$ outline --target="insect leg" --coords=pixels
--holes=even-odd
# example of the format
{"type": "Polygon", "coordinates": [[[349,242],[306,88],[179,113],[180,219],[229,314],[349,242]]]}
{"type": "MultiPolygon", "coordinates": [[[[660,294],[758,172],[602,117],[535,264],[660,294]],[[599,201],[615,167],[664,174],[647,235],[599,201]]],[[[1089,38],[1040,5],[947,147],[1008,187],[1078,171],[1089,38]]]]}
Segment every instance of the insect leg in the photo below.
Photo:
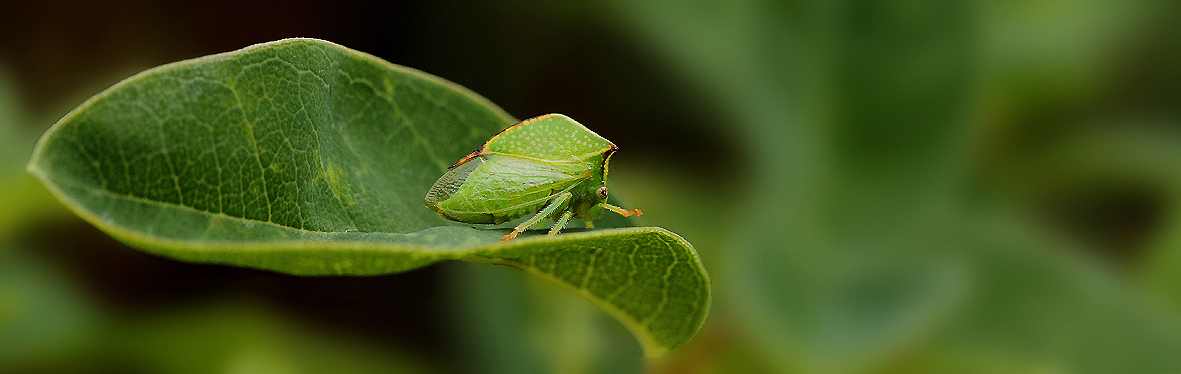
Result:
{"type": "Polygon", "coordinates": [[[559,233],[567,224],[573,215],[573,211],[567,210],[553,226],[547,235],[549,236],[553,236],[559,233]]]}
{"type": "Polygon", "coordinates": [[[563,204],[572,197],[571,193],[567,191],[561,193],[548,205],[534,216],[514,228],[515,229],[500,240],[505,241],[514,238],[519,234],[535,225],[558,209],[563,204]]]}
{"type": "Polygon", "coordinates": [[[642,210],[637,209],[633,209],[629,211],[617,206],[612,205],[607,203],[600,203],[599,205],[603,208],[612,211],[621,215],[625,217],[628,217],[634,214],[638,216],[643,214],[642,210]]]}

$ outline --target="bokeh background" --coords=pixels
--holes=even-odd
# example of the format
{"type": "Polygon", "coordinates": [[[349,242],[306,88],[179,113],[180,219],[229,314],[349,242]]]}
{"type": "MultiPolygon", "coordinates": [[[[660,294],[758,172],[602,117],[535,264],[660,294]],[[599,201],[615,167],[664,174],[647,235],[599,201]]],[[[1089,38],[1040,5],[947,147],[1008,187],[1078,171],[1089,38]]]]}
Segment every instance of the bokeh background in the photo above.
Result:
{"type": "Polygon", "coordinates": [[[1178,373],[1181,369],[1181,25],[1181,2],[1169,0],[821,0],[409,1],[47,1],[4,2],[0,15],[0,373],[418,373],[1178,373]],[[253,270],[175,262],[133,251],[72,216],[22,171],[35,138],[76,104],[127,76],[156,65],[295,36],[322,38],[451,80],[482,94],[520,118],[560,111],[579,120],[622,147],[612,164],[612,191],[645,211],[644,224],[669,228],[694,243],[714,281],[714,308],[705,326],[690,344],[655,360],[645,360],[627,331],[588,303],[510,269],[453,262],[390,276],[301,278],[253,270]]]}

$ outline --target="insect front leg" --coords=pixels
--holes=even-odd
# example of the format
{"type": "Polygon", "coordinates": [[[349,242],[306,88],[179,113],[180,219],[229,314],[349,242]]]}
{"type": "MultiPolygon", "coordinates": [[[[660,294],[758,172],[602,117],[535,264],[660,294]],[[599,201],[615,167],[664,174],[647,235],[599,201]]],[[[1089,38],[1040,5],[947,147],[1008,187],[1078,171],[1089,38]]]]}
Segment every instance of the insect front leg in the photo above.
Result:
{"type": "Polygon", "coordinates": [[[572,197],[571,193],[567,191],[561,193],[548,205],[534,216],[514,228],[515,229],[500,240],[505,241],[514,238],[521,233],[529,229],[554,212],[568,200],[572,197]]]}
{"type": "Polygon", "coordinates": [[[633,209],[629,211],[617,206],[611,204],[605,203],[597,204],[603,208],[619,214],[625,217],[628,217],[632,215],[636,215],[638,216],[643,214],[642,210],[637,209],[633,209]]]}
{"type": "Polygon", "coordinates": [[[559,220],[555,222],[555,223],[548,233],[547,236],[553,236],[557,234],[566,226],[568,222],[573,216],[573,211],[568,210],[563,213],[559,220]]]}

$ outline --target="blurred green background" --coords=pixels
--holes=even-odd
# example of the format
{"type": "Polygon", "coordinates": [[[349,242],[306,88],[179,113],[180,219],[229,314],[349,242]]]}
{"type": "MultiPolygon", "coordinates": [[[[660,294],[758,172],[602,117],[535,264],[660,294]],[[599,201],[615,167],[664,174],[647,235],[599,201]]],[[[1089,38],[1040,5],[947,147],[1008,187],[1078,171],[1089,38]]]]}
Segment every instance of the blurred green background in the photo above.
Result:
{"type": "Polygon", "coordinates": [[[0,16],[0,373],[362,373],[385,372],[543,373],[1175,373],[1181,370],[1181,26],[1181,3],[1169,0],[891,1],[754,0],[476,1],[255,1],[167,2],[140,0],[89,2],[51,0],[5,4],[0,16]],[[294,36],[323,38],[449,79],[484,95],[520,119],[556,111],[574,117],[621,146],[612,164],[612,189],[643,210],[645,224],[666,227],[694,243],[714,281],[714,310],[692,343],[655,360],[646,360],[624,328],[587,303],[519,272],[492,266],[448,263],[393,276],[301,278],[252,270],[174,262],[133,251],[69,214],[22,171],[35,138],[72,107],[124,77],[156,65],[294,36]]]}

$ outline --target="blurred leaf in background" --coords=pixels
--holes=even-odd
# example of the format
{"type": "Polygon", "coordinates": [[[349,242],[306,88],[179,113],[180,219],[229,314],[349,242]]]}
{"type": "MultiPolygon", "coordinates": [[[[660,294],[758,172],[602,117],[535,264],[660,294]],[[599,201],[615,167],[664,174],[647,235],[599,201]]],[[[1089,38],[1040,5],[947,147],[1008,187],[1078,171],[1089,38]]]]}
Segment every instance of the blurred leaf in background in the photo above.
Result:
{"type": "Polygon", "coordinates": [[[21,141],[24,137],[18,126],[24,122],[24,114],[17,96],[17,89],[12,81],[11,74],[6,67],[0,66],[0,143],[0,164],[0,171],[6,174],[14,172],[15,169],[19,169],[19,159],[29,151],[22,148],[21,141]]]}
{"type": "MultiPolygon", "coordinates": [[[[1067,165],[1057,164],[1030,171],[1030,156],[1087,121],[1087,106],[1114,101],[1103,96],[1107,79],[1118,79],[1113,48],[1138,32],[1134,25],[1164,3],[1130,2],[777,2],[773,1],[683,2],[640,1],[617,4],[618,16],[659,51],[668,63],[720,101],[747,138],[753,158],[751,192],[745,198],[744,226],[716,279],[728,285],[746,333],[764,344],[766,359],[783,371],[825,372],[900,371],[956,372],[963,370],[1102,372],[1171,372],[1181,364],[1171,352],[1181,347],[1177,315],[1161,315],[1151,297],[1142,297],[1108,262],[1088,249],[1096,243],[1068,239],[1038,215],[1039,201],[1029,201],[1028,185],[997,189],[997,176],[1005,186],[1026,183],[1021,175],[1054,182],[1069,191],[1090,188],[1083,179],[1055,179],[1067,165]]],[[[1143,151],[1134,164],[1168,157],[1143,151]]],[[[1080,157],[1059,162],[1081,166],[1097,160],[1080,157]]],[[[1171,182],[1181,170],[1155,169],[1171,182]]],[[[1176,184],[1158,186],[1175,195],[1176,184]]],[[[1081,157],[1097,150],[1079,149],[1081,157]]]]}
{"type": "Polygon", "coordinates": [[[167,373],[424,373],[437,371],[424,363],[403,355],[394,347],[383,346],[366,340],[312,328],[268,308],[244,301],[230,299],[173,311],[164,311],[119,323],[102,338],[106,341],[96,351],[113,368],[138,372],[167,373]]]}
{"type": "Polygon", "coordinates": [[[36,135],[28,131],[29,114],[25,110],[9,69],[0,62],[0,243],[8,240],[20,229],[47,217],[58,215],[64,212],[57,203],[26,174],[22,165],[27,159],[36,135]]]}
{"type": "Polygon", "coordinates": [[[0,242],[0,372],[16,372],[12,368],[22,365],[59,359],[63,352],[72,352],[83,348],[86,339],[94,336],[98,323],[98,314],[91,302],[60,271],[44,261],[16,250],[0,242]]]}
{"type": "MultiPolygon", "coordinates": [[[[33,305],[17,320],[4,321],[3,344],[5,355],[0,362],[0,371],[29,373],[34,372],[90,373],[99,372],[196,373],[428,373],[437,371],[419,360],[400,354],[398,349],[356,337],[319,330],[253,302],[231,299],[200,303],[176,310],[162,310],[140,315],[105,318],[100,324],[95,315],[78,315],[82,311],[93,310],[93,306],[61,303],[59,292],[32,296],[29,292],[18,295],[35,298],[33,305]]],[[[48,291],[43,289],[16,289],[16,291],[48,291]]],[[[28,268],[25,273],[13,272],[13,276],[27,276],[28,268]]],[[[17,265],[30,265],[26,262],[13,262],[17,265]]],[[[13,285],[5,279],[6,289],[13,285]]],[[[25,277],[25,282],[36,277],[25,277]]]]}

